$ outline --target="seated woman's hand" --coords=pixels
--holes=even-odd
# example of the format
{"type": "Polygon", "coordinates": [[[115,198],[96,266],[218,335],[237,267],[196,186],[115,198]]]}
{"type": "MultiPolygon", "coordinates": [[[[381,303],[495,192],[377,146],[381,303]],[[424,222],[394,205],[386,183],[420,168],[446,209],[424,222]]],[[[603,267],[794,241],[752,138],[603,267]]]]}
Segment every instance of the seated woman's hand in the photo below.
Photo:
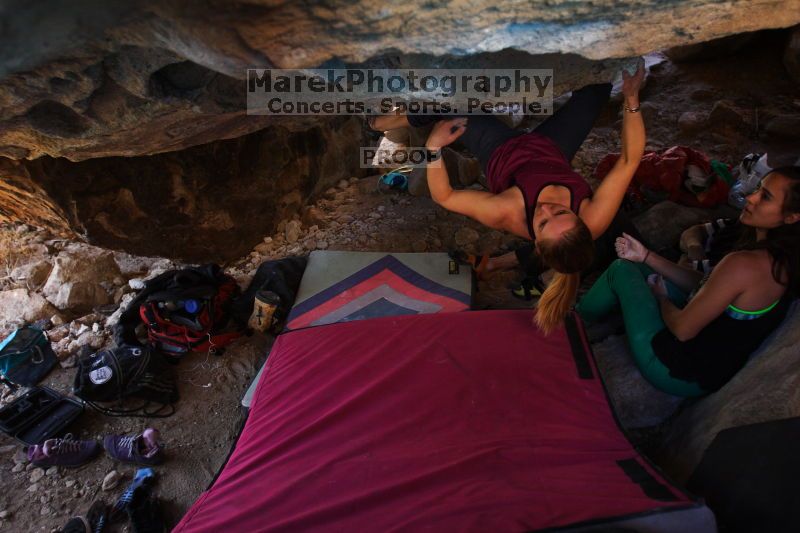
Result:
{"type": "Polygon", "coordinates": [[[647,281],[654,295],[658,298],[668,298],[668,293],[665,280],[661,275],[657,274],[650,274],[647,279],[647,281]]]}
{"type": "Polygon", "coordinates": [[[647,248],[640,242],[626,233],[623,233],[622,236],[617,238],[615,242],[615,247],[618,257],[634,262],[644,262],[649,252],[647,248]]]}
{"type": "Polygon", "coordinates": [[[438,150],[452,143],[464,133],[466,129],[467,119],[462,117],[449,120],[438,121],[431,131],[426,143],[426,147],[430,150],[438,150]]]}

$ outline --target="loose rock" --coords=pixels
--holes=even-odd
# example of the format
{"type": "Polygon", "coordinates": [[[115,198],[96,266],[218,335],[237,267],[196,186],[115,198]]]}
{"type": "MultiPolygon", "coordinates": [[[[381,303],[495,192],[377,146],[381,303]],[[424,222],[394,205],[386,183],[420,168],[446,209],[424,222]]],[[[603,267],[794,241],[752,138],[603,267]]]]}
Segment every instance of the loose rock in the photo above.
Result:
{"type": "Polygon", "coordinates": [[[300,221],[291,220],[287,223],[285,229],[285,236],[288,243],[293,244],[297,242],[300,236],[301,232],[301,225],[300,221]]]}
{"type": "Polygon", "coordinates": [[[119,483],[122,478],[121,474],[115,470],[111,470],[104,478],[102,484],[102,491],[108,491],[114,489],[119,483]]]}
{"type": "Polygon", "coordinates": [[[475,242],[479,239],[480,235],[477,231],[471,228],[466,227],[462,227],[455,233],[454,237],[455,241],[458,246],[466,246],[475,242]]]}
{"type": "Polygon", "coordinates": [[[305,209],[302,217],[302,221],[305,225],[310,226],[322,224],[325,220],[325,214],[317,207],[312,206],[306,209],[305,209]]]}
{"type": "Polygon", "coordinates": [[[412,243],[412,250],[417,253],[427,252],[428,247],[427,243],[423,240],[417,240],[412,243]]]}
{"type": "Polygon", "coordinates": [[[40,260],[25,264],[18,267],[11,271],[10,276],[13,280],[27,283],[29,287],[39,287],[45,282],[52,268],[51,262],[41,259],[40,260]]]}
{"type": "Polygon", "coordinates": [[[0,454],[4,454],[2,455],[8,454],[14,452],[17,448],[17,446],[13,444],[9,444],[11,445],[6,445],[0,446],[0,454]]]}
{"type": "Polygon", "coordinates": [[[111,283],[116,277],[120,277],[121,273],[112,252],[82,243],[73,243],[66,247],[55,259],[53,268],[42,290],[45,298],[61,310],[75,310],[88,309],[109,303],[111,299],[109,293],[101,286],[103,282],[111,283]]]}
{"type": "Polygon", "coordinates": [[[28,460],[27,455],[23,449],[22,448],[18,448],[14,455],[13,460],[16,464],[24,464],[28,463],[28,460]]]}
{"type": "Polygon", "coordinates": [[[32,483],[36,483],[42,479],[45,475],[45,471],[44,470],[40,468],[36,468],[31,474],[30,478],[30,482],[32,483]]]}

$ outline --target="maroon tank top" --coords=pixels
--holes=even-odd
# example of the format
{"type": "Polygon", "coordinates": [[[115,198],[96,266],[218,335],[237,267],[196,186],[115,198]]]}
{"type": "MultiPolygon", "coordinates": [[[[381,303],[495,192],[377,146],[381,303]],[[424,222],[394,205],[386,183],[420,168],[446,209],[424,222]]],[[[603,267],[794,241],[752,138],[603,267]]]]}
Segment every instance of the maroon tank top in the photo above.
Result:
{"type": "Polygon", "coordinates": [[[571,201],[570,207],[573,212],[578,213],[581,202],[592,195],[591,188],[584,178],[572,169],[556,144],[546,136],[534,132],[530,132],[513,138],[500,145],[492,154],[487,166],[487,180],[492,193],[497,194],[515,185],[521,189],[524,198],[527,227],[533,240],[532,218],[539,194],[544,187],[555,184],[565,186],[570,190],[571,201]]]}

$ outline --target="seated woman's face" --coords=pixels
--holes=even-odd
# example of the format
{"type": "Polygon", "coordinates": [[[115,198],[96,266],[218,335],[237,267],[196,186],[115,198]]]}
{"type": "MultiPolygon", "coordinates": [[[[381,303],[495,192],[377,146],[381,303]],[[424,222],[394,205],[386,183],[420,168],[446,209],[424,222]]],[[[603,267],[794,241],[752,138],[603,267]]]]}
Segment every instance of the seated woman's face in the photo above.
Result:
{"type": "Polygon", "coordinates": [[[789,193],[789,179],[777,173],[770,173],[762,180],[758,189],[747,196],[747,202],[739,218],[743,224],[760,229],[771,229],[787,223],[784,208],[786,198],[789,193]]]}
{"type": "Polygon", "coordinates": [[[545,202],[538,202],[534,210],[532,225],[534,234],[537,241],[548,240],[553,239],[557,240],[563,233],[575,227],[578,218],[572,210],[560,204],[545,202]]]}

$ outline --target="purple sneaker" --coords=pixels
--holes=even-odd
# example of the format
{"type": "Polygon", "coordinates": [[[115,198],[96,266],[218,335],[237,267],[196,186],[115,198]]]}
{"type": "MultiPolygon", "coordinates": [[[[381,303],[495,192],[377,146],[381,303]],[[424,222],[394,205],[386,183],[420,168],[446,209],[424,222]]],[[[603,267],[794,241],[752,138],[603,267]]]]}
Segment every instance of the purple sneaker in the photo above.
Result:
{"type": "Polygon", "coordinates": [[[61,466],[70,467],[80,466],[91,460],[100,450],[98,443],[93,440],[81,441],[73,439],[72,435],[68,434],[64,438],[50,439],[41,444],[28,447],[27,455],[30,462],[39,467],[61,466]]]}
{"type": "Polygon", "coordinates": [[[158,431],[152,428],[146,428],[142,434],[129,436],[119,435],[108,435],[104,437],[104,446],[108,454],[114,459],[123,462],[142,465],[156,465],[163,462],[163,449],[161,445],[158,441],[159,435],[158,431]]]}

